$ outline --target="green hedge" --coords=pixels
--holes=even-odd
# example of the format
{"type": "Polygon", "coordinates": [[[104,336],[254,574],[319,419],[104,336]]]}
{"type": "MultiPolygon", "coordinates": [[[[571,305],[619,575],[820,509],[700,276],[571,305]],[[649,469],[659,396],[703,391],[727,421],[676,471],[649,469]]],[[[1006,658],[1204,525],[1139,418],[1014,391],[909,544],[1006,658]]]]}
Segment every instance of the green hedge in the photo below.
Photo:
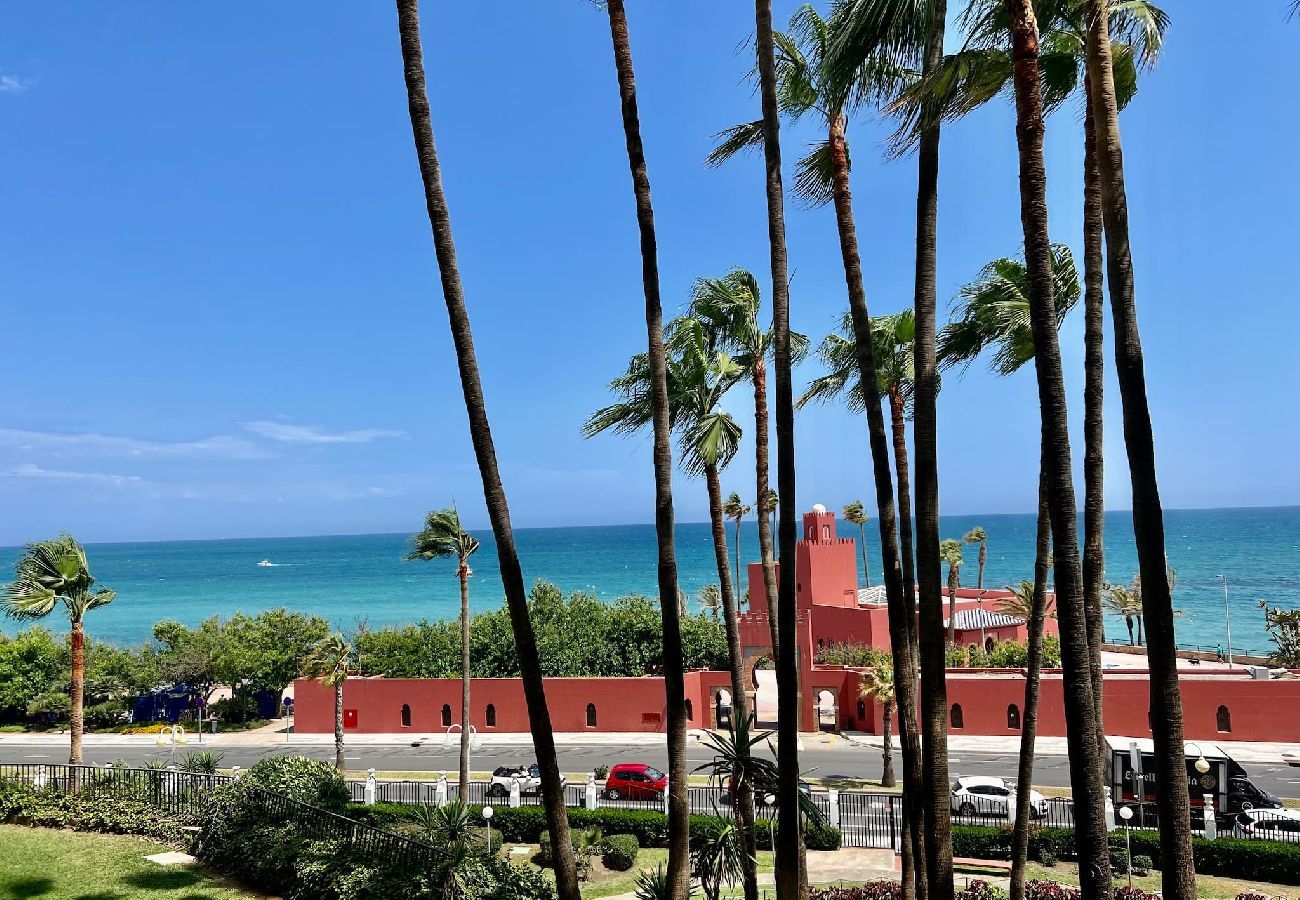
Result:
{"type": "Polygon", "coordinates": [[[165,812],[152,803],[130,796],[108,784],[91,782],[76,794],[67,794],[52,785],[40,790],[21,782],[0,780],[0,822],[53,828],[121,834],[137,834],[175,845],[183,843],[185,825],[194,823],[185,817],[165,812]]]}
{"type": "MultiPolygon", "coordinates": [[[[1212,841],[1194,837],[1192,841],[1195,870],[1200,874],[1295,885],[1300,885],[1300,845],[1259,840],[1245,840],[1223,837],[1212,841]]],[[[1002,828],[957,825],[952,828],[953,856],[988,859],[1010,859],[1011,830],[1002,828]]],[[[1059,858],[1077,857],[1073,829],[1043,828],[1031,833],[1029,851],[1031,859],[1039,859],[1044,849],[1059,858]]],[[[1139,855],[1149,857],[1157,870],[1161,865],[1160,837],[1157,832],[1134,831],[1131,835],[1131,851],[1135,857],[1139,855]]],[[[1125,847],[1125,836],[1121,830],[1110,835],[1111,849],[1122,852],[1125,847]]]]}
{"type": "Polygon", "coordinates": [[[616,834],[605,838],[602,856],[602,862],[607,869],[618,871],[626,871],[631,869],[635,863],[640,848],[636,836],[628,834],[616,834]]]}
{"type": "MultiPolygon", "coordinates": [[[[657,811],[602,808],[594,810],[570,807],[568,815],[570,825],[573,829],[595,827],[605,834],[626,834],[634,836],[641,847],[668,847],[667,816],[657,811]]],[[[507,841],[523,843],[538,843],[541,834],[547,827],[544,808],[538,806],[504,807],[494,807],[493,827],[499,829],[507,841]]],[[[348,811],[352,818],[380,827],[391,828],[410,820],[412,807],[399,804],[376,804],[372,806],[354,805],[348,811]]],[[[835,850],[841,846],[842,836],[839,830],[823,825],[807,823],[805,827],[805,844],[811,850],[835,850]]],[[[691,831],[694,836],[719,827],[720,818],[709,815],[691,815],[691,831]]],[[[761,819],[756,822],[755,837],[758,849],[771,849],[769,820],[761,819]]],[[[478,816],[480,807],[472,807],[474,816],[478,816]]]]}

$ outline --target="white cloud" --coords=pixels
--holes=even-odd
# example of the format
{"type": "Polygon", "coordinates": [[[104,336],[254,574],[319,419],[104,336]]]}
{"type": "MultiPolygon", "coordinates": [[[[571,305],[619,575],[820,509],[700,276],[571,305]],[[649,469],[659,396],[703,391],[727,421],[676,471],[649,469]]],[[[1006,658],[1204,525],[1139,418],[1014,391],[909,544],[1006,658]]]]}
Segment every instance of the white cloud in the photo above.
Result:
{"type": "Polygon", "coordinates": [[[0,94],[16,94],[24,92],[34,84],[33,80],[12,75],[0,74],[0,94]]]}
{"type": "Polygon", "coordinates": [[[317,426],[295,425],[270,421],[254,421],[244,423],[244,427],[249,431],[262,437],[282,443],[311,444],[315,445],[367,443],[377,439],[406,437],[406,432],[397,430],[383,429],[368,429],[334,432],[329,432],[317,426]]]}
{"type": "Polygon", "coordinates": [[[116,486],[143,483],[139,476],[56,470],[45,469],[32,464],[24,464],[4,472],[0,472],[0,477],[43,479],[83,482],[116,486]]]}
{"type": "Polygon", "coordinates": [[[154,441],[96,433],[62,433],[0,428],[0,446],[8,446],[30,451],[44,451],[155,459],[253,459],[266,457],[268,453],[252,442],[242,438],[218,435],[190,441],[154,441]]]}

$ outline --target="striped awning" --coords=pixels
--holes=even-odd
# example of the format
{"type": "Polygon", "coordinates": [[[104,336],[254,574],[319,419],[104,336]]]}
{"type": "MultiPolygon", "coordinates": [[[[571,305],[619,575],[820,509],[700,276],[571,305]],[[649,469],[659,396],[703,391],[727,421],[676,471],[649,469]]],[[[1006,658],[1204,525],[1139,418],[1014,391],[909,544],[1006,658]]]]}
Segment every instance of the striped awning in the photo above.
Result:
{"type": "MultiPolygon", "coordinates": [[[[997,612],[976,608],[958,610],[955,615],[955,631],[966,631],[1025,625],[1025,619],[997,612]]],[[[948,620],[944,619],[944,628],[948,627],[948,620]]]]}

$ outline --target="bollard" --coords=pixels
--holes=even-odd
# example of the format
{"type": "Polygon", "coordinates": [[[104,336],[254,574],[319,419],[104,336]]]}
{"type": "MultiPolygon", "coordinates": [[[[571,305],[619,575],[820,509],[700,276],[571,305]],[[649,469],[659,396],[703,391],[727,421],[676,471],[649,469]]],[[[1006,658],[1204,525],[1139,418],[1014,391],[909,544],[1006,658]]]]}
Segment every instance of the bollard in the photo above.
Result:
{"type": "Polygon", "coordinates": [[[443,807],[447,805],[448,799],[448,787],[445,772],[440,772],[436,785],[435,792],[435,805],[439,807],[443,807]]]}
{"type": "Polygon", "coordinates": [[[520,785],[518,775],[512,775],[508,804],[510,808],[519,808],[521,804],[520,785]]]}
{"type": "Polygon", "coordinates": [[[1204,807],[1204,838],[1208,840],[1215,840],[1217,837],[1217,820],[1215,814],[1214,799],[1212,794],[1207,793],[1203,795],[1204,807]]]}
{"type": "Polygon", "coordinates": [[[841,827],[839,796],[839,790],[831,787],[828,791],[829,810],[828,816],[831,827],[838,829],[841,827]]]}
{"type": "Polygon", "coordinates": [[[175,765],[170,765],[166,766],[167,776],[165,781],[166,785],[166,791],[168,795],[175,795],[177,788],[177,771],[175,765]]]}
{"type": "Polygon", "coordinates": [[[1106,829],[1108,833],[1116,830],[1117,826],[1115,808],[1113,802],[1110,786],[1104,787],[1105,805],[1105,815],[1106,829]]]}
{"type": "Polygon", "coordinates": [[[39,789],[44,788],[47,783],[47,772],[45,764],[40,764],[37,769],[34,785],[39,789]]]}
{"type": "Polygon", "coordinates": [[[376,801],[377,785],[376,777],[374,768],[369,768],[364,790],[364,805],[374,805],[376,801]]]}
{"type": "Polygon", "coordinates": [[[669,809],[670,791],[671,785],[667,785],[661,795],[663,811],[665,815],[669,815],[669,809]]]}
{"type": "Polygon", "coordinates": [[[585,788],[585,808],[589,810],[595,810],[597,807],[597,799],[598,793],[596,788],[594,772],[588,773],[585,788]]]}
{"type": "Polygon", "coordinates": [[[231,774],[233,779],[238,780],[241,775],[241,767],[238,765],[233,765],[231,769],[231,774]]]}

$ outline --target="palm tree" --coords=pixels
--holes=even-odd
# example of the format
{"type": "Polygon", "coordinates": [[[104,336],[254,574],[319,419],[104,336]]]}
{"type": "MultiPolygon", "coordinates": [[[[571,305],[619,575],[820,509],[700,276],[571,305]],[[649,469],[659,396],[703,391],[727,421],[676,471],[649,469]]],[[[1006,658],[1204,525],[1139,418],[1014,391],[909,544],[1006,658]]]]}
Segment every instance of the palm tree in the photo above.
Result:
{"type": "Polygon", "coordinates": [[[459,798],[468,797],[471,725],[471,674],[469,596],[469,579],[473,574],[467,561],[480,547],[479,541],[461,527],[457,508],[451,508],[431,511],[427,514],[423,529],[411,538],[412,549],[405,556],[406,561],[451,558],[457,559],[456,575],[460,589],[460,622],[462,661],[461,676],[462,683],[459,776],[459,798]]]}
{"type": "MultiPolygon", "coordinates": [[[[914,352],[914,407],[916,555],[919,619],[917,624],[921,682],[921,729],[925,744],[924,781],[926,883],[916,885],[939,900],[953,897],[947,725],[946,656],[944,646],[939,539],[936,400],[939,387],[936,354],[937,197],[941,118],[926,114],[919,126],[914,299],[915,329],[914,352]]],[[[845,0],[837,6],[837,32],[827,55],[826,68],[842,84],[864,66],[876,66],[881,61],[900,67],[919,68],[923,78],[942,62],[948,0],[845,0]]]]}
{"type": "MultiPolygon", "coordinates": [[[[653,430],[653,460],[655,487],[655,517],[658,552],[658,582],[663,630],[663,661],[667,716],[669,787],[669,847],[668,876],[674,898],[685,898],[690,892],[689,825],[685,739],[686,735],[686,707],[681,639],[681,614],[677,602],[678,584],[674,542],[674,513],[671,489],[672,467],[670,411],[656,238],[649,180],[641,135],[629,34],[623,0],[607,0],[605,6],[608,14],[628,159],[634,192],[641,251],[653,430]]],[[[725,569],[725,545],[722,557],[725,569]]]]}
{"type": "MultiPolygon", "coordinates": [[[[1044,110],[1038,61],[1038,35],[1032,0],[1006,0],[1013,55],[1021,206],[1030,311],[1042,425],[1045,491],[1051,519],[1062,652],[1064,699],[1080,858],[1102,860],[1108,854],[1103,791],[1101,736],[1094,697],[1092,660],[1082,588],[1074,488],[1072,478],[1067,410],[1053,290],[1052,254],[1049,236],[1043,151],[1044,110]]],[[[1089,866],[1086,874],[1081,870],[1081,889],[1087,897],[1104,897],[1110,894],[1109,866],[1089,866]]]]}
{"type": "Polygon", "coordinates": [[[855,500],[843,507],[843,516],[846,522],[856,525],[859,529],[859,541],[866,587],[870,589],[869,565],[867,559],[865,531],[865,525],[869,520],[869,516],[865,513],[861,500],[855,500]]]}
{"type": "Polygon", "coordinates": [[[561,900],[581,900],[550,716],[547,705],[535,635],[529,615],[526,589],[513,537],[507,500],[498,468],[466,306],[432,127],[420,38],[418,0],[397,0],[396,5],[409,115],[457,361],[471,438],[481,476],[487,510],[493,531],[539,771],[549,832],[553,839],[557,891],[561,900]]]}
{"type": "Polygon", "coordinates": [[[1116,371],[1123,407],[1124,433],[1132,486],[1133,529],[1143,584],[1143,617],[1146,627],[1152,708],[1163,711],[1153,718],[1152,731],[1156,763],[1158,815],[1167,826],[1161,829],[1163,894],[1171,900],[1191,900],[1196,894],[1192,852],[1181,696],[1179,689],[1171,591],[1167,580],[1163,512],[1158,488],[1153,432],[1146,391],[1143,354],[1137,318],[1122,147],[1118,121],[1117,73],[1110,37],[1111,20],[1109,0],[1088,0],[1087,70],[1092,89],[1090,102],[1101,177],[1101,198],[1112,314],[1115,332],[1116,371]]]}
{"type": "Polygon", "coordinates": [[[759,325],[761,293],[757,280],[752,273],[742,269],[733,269],[721,278],[700,278],[694,284],[689,315],[704,324],[711,348],[733,352],[733,359],[753,386],[755,410],[756,501],[761,562],[774,658],[778,644],[777,619],[777,588],[772,526],[769,516],[775,514],[775,494],[769,485],[769,445],[766,359],[771,350],[772,334],[759,325]]]}
{"type": "Polygon", "coordinates": [[[722,606],[722,596],[719,586],[715,584],[705,584],[697,593],[697,599],[703,612],[707,612],[717,622],[722,606]]]}
{"type": "MultiPolygon", "coordinates": [[[[314,646],[302,664],[302,676],[308,678],[319,678],[325,686],[334,687],[335,701],[335,733],[336,769],[342,774],[346,768],[344,744],[343,693],[345,682],[354,663],[352,646],[347,643],[342,634],[333,634],[314,646]]],[[[465,797],[467,778],[462,774],[461,797],[465,797]]],[[[463,680],[468,684],[468,677],[463,680]]]]}
{"type": "Polygon", "coordinates": [[[979,545],[978,564],[977,589],[982,590],[983,576],[987,555],[987,535],[985,529],[981,526],[977,526],[965,534],[961,540],[965,543],[979,545]]]}
{"type": "Polygon", "coordinates": [[[824,402],[843,393],[848,410],[867,412],[879,522],[893,656],[904,773],[904,828],[908,836],[901,853],[902,882],[905,900],[926,896],[924,783],[917,726],[916,669],[916,599],[911,518],[911,492],[905,420],[911,405],[914,372],[913,361],[914,316],[910,309],[895,314],[868,318],[870,353],[859,355],[852,312],[843,317],[839,331],[825,337],[816,353],[828,371],[812,381],[799,401],[800,406],[815,398],[824,402]],[[882,395],[888,399],[891,415],[894,468],[897,475],[897,516],[891,498],[891,478],[881,416],[871,413],[882,395]],[[864,370],[869,384],[871,365],[875,368],[876,403],[869,404],[862,388],[864,370]],[[870,356],[865,370],[862,358],[870,356]]]}
{"type": "Polygon", "coordinates": [[[944,539],[940,545],[940,552],[941,558],[948,566],[947,584],[949,603],[947,641],[948,645],[955,645],[956,592],[960,586],[960,569],[964,562],[961,541],[954,539],[944,539]]]}
{"type": "Polygon", "coordinates": [[[1011,893],[1013,900],[1025,900],[1025,868],[1027,862],[1031,812],[1029,802],[1033,776],[1043,643],[1042,638],[1049,605],[1047,594],[1048,555],[1050,551],[1050,522],[1042,480],[1040,475],[1040,483],[1034,576],[1033,582],[1022,581],[1018,586],[1008,586],[1014,601],[1003,606],[1004,610],[1014,604],[1028,614],[1024,616],[1027,626],[1027,662],[1024,707],[1021,719],[1021,739],[1018,764],[1016,806],[1012,842],[1011,893]]]}
{"type": "MultiPolygon", "coordinates": [[[[795,641],[797,623],[796,594],[796,483],[792,368],[795,356],[791,338],[789,289],[780,142],[780,113],[771,0],[755,0],[755,45],[761,102],[773,319],[772,336],[775,379],[775,412],[779,505],[779,569],[778,602],[775,608],[778,636],[775,652],[778,695],[778,808],[783,822],[800,822],[799,766],[797,745],[799,728],[799,675],[795,641]]],[[[802,828],[790,827],[779,832],[775,853],[778,897],[782,900],[794,900],[807,895],[807,871],[802,828]]]]}
{"type": "Polygon", "coordinates": [[[7,616],[18,621],[30,621],[45,618],[62,605],[70,621],[71,676],[70,699],[70,740],[69,765],[82,764],[82,743],[84,727],[85,643],[84,621],[86,613],[113,602],[116,592],[106,589],[92,590],[95,580],[91,574],[84,548],[66,531],[57,538],[28,544],[21,553],[15,567],[15,581],[4,586],[0,595],[0,607],[7,616]]]}
{"type": "Polygon", "coordinates": [[[740,575],[741,536],[741,524],[743,520],[752,510],[752,506],[744,503],[737,492],[731,492],[723,504],[723,513],[725,517],[735,521],[735,574],[734,583],[737,596],[742,592],[742,581],[740,575]]]}
{"type": "Polygon", "coordinates": [[[893,667],[888,659],[882,658],[876,659],[873,667],[863,672],[860,693],[861,698],[880,704],[882,711],[883,752],[882,787],[894,787],[896,782],[893,767],[893,759],[891,725],[895,702],[895,684],[893,667]]]}
{"type": "MultiPolygon", "coordinates": [[[[732,716],[746,717],[748,712],[736,606],[728,564],[724,514],[727,507],[721,496],[720,471],[734,459],[741,433],[733,418],[719,406],[724,395],[745,373],[725,351],[712,349],[704,322],[686,316],[669,323],[665,336],[669,423],[678,432],[681,462],[687,474],[704,476],[708,492],[713,541],[719,581],[716,611],[721,608],[726,629],[733,695],[732,716]]],[[[639,354],[630,361],[627,371],[609,384],[617,400],[593,414],[583,426],[588,437],[609,430],[629,435],[642,429],[653,420],[648,354],[639,354]]],[[[752,797],[747,791],[737,799],[737,814],[752,827],[752,797]]],[[[752,881],[756,892],[756,871],[747,865],[746,885],[752,881]]],[[[739,507],[739,497],[732,494],[739,507]]]]}
{"type": "Polygon", "coordinates": [[[1136,586],[1108,585],[1104,588],[1103,601],[1103,607],[1106,611],[1119,616],[1123,618],[1127,628],[1131,646],[1141,642],[1135,642],[1134,624],[1136,620],[1140,624],[1142,616],[1142,604],[1140,596],[1140,590],[1136,586]]]}
{"type": "MultiPolygon", "coordinates": [[[[1040,7],[1040,69],[1045,114],[1059,107],[1082,83],[1084,96],[1084,268],[1085,300],[1084,477],[1085,497],[1082,572],[1097,718],[1101,722],[1101,645],[1104,641],[1100,595],[1104,576],[1103,519],[1104,515],[1103,408],[1104,359],[1101,183],[1091,105],[1091,80],[1086,73],[1087,13],[1085,0],[1065,0],[1040,7]]],[[[965,18],[971,32],[964,50],[947,56],[940,68],[904,93],[897,105],[915,118],[923,96],[940,100],[946,117],[960,116],[1010,89],[1013,69],[1005,9],[1001,0],[973,5],[965,18]]],[[[1147,0],[1128,0],[1110,11],[1111,26],[1118,29],[1125,39],[1114,57],[1117,73],[1117,100],[1121,110],[1137,91],[1139,69],[1154,63],[1160,51],[1168,17],[1147,0]]]]}

